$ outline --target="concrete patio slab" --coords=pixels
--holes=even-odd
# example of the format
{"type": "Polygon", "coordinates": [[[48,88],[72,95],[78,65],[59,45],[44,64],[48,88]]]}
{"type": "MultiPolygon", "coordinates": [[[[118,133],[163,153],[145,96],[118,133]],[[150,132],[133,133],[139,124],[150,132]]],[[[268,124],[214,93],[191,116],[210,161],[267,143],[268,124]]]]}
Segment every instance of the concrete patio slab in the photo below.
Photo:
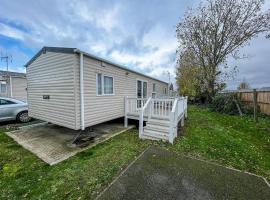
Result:
{"type": "Polygon", "coordinates": [[[71,143],[75,137],[78,133],[78,131],[73,130],[55,125],[42,123],[44,124],[20,128],[22,129],[6,133],[12,138],[19,144],[36,155],[48,164],[52,165],[56,164],[73,156],[79,152],[83,151],[94,146],[111,138],[129,129],[134,128],[134,126],[130,126],[124,129],[123,124],[115,123],[105,123],[101,124],[91,127],[91,129],[87,129],[83,132],[82,139],[88,138],[89,141],[82,147],[77,146],[71,143]]]}
{"type": "Polygon", "coordinates": [[[178,156],[174,153],[167,150],[155,147],[151,147],[144,153],[119,176],[97,199],[156,199],[177,199],[181,200],[194,199],[218,199],[236,199],[263,200],[270,199],[270,189],[263,178],[246,173],[216,165],[215,164],[190,158],[178,156]]]}

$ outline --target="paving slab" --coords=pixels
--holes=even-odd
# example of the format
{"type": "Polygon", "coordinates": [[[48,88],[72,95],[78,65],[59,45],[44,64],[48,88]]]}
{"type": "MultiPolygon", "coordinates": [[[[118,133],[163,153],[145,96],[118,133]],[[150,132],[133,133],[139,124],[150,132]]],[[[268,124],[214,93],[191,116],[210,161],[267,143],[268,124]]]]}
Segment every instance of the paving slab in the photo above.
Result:
{"type": "Polygon", "coordinates": [[[87,145],[79,146],[72,144],[75,137],[79,131],[74,130],[52,124],[42,123],[43,124],[32,125],[28,127],[24,127],[18,130],[6,133],[7,135],[14,139],[16,142],[39,157],[41,159],[47,163],[53,165],[65,160],[75,155],[80,152],[92,147],[113,137],[129,129],[134,128],[134,126],[130,126],[124,129],[123,124],[115,123],[104,123],[94,126],[89,129],[86,129],[83,133],[82,139],[88,138],[92,139],[86,142],[87,145]]]}
{"type": "Polygon", "coordinates": [[[191,199],[208,200],[215,199],[219,200],[224,199],[263,200],[270,200],[270,189],[263,178],[227,168],[210,163],[186,157],[183,157],[162,148],[155,147],[151,147],[141,156],[116,179],[97,199],[153,199],[157,200],[162,199],[172,199],[187,200],[191,199]]]}

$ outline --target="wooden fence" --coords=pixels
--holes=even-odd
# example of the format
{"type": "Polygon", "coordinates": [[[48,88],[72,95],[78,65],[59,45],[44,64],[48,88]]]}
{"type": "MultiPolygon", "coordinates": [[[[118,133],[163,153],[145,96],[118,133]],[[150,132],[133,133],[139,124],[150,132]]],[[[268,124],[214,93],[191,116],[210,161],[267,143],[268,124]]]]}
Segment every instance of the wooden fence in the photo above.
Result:
{"type": "Polygon", "coordinates": [[[233,91],[223,92],[226,93],[237,93],[241,101],[248,104],[253,107],[254,105],[254,103],[258,104],[259,108],[260,108],[260,112],[265,114],[270,115],[270,89],[259,89],[255,90],[243,90],[233,91]],[[254,94],[257,95],[257,102],[255,102],[254,101],[254,94]]]}

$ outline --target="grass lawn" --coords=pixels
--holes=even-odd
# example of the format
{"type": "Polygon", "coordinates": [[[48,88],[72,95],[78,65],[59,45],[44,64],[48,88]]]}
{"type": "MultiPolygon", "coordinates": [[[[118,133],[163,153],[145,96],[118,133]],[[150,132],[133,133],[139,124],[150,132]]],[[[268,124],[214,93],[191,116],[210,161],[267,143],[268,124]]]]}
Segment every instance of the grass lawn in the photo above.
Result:
{"type": "Polygon", "coordinates": [[[148,146],[150,145],[150,141],[139,141],[137,130],[131,130],[125,133],[119,135],[93,148],[80,153],[73,157],[61,163],[54,166],[50,166],[46,164],[31,153],[18,145],[10,138],[4,134],[4,130],[0,130],[0,199],[84,199],[92,199],[110,183],[114,177],[148,146]]]}
{"type": "Polygon", "coordinates": [[[238,116],[231,116],[209,111],[210,109],[191,106],[189,108],[189,118],[185,125],[183,132],[184,136],[177,139],[173,146],[165,146],[176,152],[208,160],[212,160],[223,165],[254,173],[265,177],[270,181],[270,118],[260,118],[258,125],[253,121],[252,117],[245,117],[241,118],[238,116]]]}
{"type": "Polygon", "coordinates": [[[135,129],[119,135],[93,148],[80,153],[65,161],[54,166],[49,166],[28,151],[24,149],[3,133],[4,129],[0,130],[0,199],[93,199],[113,180],[115,176],[151,144],[159,145],[178,153],[215,161],[220,164],[251,172],[266,177],[270,181],[270,118],[261,118],[258,124],[254,123],[251,117],[246,117],[230,116],[212,112],[207,109],[191,106],[189,108],[189,118],[185,125],[183,132],[184,136],[178,138],[173,145],[139,140],[138,135],[138,131],[135,129]]]}

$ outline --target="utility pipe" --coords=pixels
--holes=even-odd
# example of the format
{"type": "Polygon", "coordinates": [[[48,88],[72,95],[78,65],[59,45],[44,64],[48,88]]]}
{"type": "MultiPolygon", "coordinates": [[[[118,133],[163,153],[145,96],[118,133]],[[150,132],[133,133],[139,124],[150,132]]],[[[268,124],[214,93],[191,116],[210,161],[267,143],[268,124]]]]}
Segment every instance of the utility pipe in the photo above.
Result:
{"type": "Polygon", "coordinates": [[[85,111],[84,108],[84,71],[83,58],[83,54],[84,53],[80,52],[80,106],[81,126],[81,130],[84,130],[85,128],[84,111],[85,111]]]}

